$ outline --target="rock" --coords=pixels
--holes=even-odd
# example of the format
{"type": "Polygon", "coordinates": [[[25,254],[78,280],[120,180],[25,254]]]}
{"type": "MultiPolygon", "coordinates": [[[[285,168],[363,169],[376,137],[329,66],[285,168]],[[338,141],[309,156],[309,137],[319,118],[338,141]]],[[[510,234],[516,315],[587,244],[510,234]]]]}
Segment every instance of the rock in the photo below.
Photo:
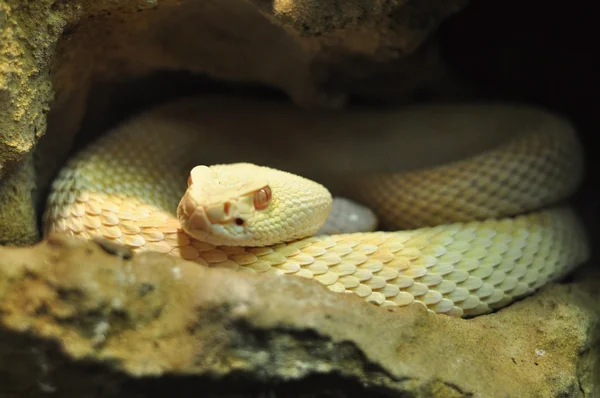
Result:
{"type": "Polygon", "coordinates": [[[0,245],[12,244],[13,245],[25,245],[38,240],[40,236],[37,226],[36,214],[35,209],[32,209],[32,199],[36,193],[36,188],[34,183],[35,175],[33,164],[33,159],[31,155],[26,155],[24,159],[16,164],[12,172],[6,176],[4,180],[0,180],[0,245]]]}
{"type": "Polygon", "coordinates": [[[185,391],[182,396],[219,391],[222,396],[241,396],[268,394],[275,396],[467,396],[572,397],[595,396],[600,393],[599,333],[600,291],[588,282],[549,286],[539,293],[496,313],[467,320],[435,315],[418,306],[393,311],[368,304],[358,297],[330,292],[318,283],[300,278],[257,275],[221,269],[211,269],[158,253],[133,254],[119,247],[55,236],[31,248],[0,248],[1,364],[11,377],[3,381],[2,389],[16,393],[50,391],[65,396],[92,396],[101,385],[106,396],[157,396],[177,385],[185,391]]]}

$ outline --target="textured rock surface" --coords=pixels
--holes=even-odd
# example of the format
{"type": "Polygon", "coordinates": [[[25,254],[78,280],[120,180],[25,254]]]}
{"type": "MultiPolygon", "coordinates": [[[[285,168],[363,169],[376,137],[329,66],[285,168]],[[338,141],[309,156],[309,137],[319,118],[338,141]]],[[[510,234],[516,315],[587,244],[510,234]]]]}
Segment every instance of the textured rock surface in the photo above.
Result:
{"type": "MultiPolygon", "coordinates": [[[[255,1],[233,0],[182,2],[171,0],[94,1],[0,0],[0,180],[15,169],[48,128],[52,137],[36,151],[39,192],[43,193],[58,164],[62,163],[83,115],[85,102],[93,82],[144,75],[155,70],[185,70],[235,82],[252,82],[280,89],[298,103],[311,106],[336,106],[347,92],[368,90],[371,84],[363,80],[377,74],[371,67],[378,64],[400,67],[402,58],[413,53],[444,19],[461,8],[467,0],[400,1],[362,0],[348,2],[328,1],[255,1]]],[[[396,94],[406,94],[421,84],[431,85],[432,77],[441,78],[446,73],[433,52],[418,52],[408,61],[396,94]],[[416,79],[413,72],[427,70],[416,79]]],[[[35,214],[30,210],[20,225],[11,225],[0,230],[0,241],[23,244],[35,242],[35,214]]],[[[41,201],[23,189],[17,189],[11,202],[18,207],[2,206],[0,219],[9,218],[24,203],[39,205],[41,201]]],[[[29,169],[21,174],[31,176],[34,172],[30,161],[19,166],[29,169]]],[[[1,195],[12,184],[1,186],[1,195]]]]}
{"type": "MultiPolygon", "coordinates": [[[[372,306],[353,296],[331,293],[319,284],[293,277],[267,277],[219,269],[208,269],[170,257],[152,253],[133,256],[118,248],[54,237],[32,248],[0,248],[0,301],[3,330],[0,359],[8,378],[1,383],[5,392],[55,391],[62,396],[91,396],[101,383],[106,396],[130,396],[142,392],[159,395],[153,375],[186,375],[184,386],[190,396],[200,390],[209,392],[221,377],[237,377],[247,391],[276,391],[285,396],[303,396],[301,391],[292,394],[296,381],[304,381],[304,392],[322,376],[329,375],[327,385],[316,389],[348,395],[386,396],[391,393],[407,392],[410,396],[561,396],[578,397],[599,395],[598,324],[600,293],[585,283],[549,287],[534,297],[515,304],[510,310],[469,320],[464,320],[430,314],[420,307],[391,311],[372,306]],[[205,378],[210,375],[218,378],[211,381],[205,378]]],[[[235,382],[219,392],[236,395],[235,382]]],[[[174,380],[166,377],[161,388],[167,388],[174,380]]]]}
{"type": "Polygon", "coordinates": [[[32,208],[32,200],[36,193],[34,168],[32,155],[28,153],[22,161],[18,162],[13,171],[7,175],[4,179],[0,179],[0,245],[8,244],[15,245],[25,245],[40,238],[40,235],[36,223],[35,212],[32,208]]]}

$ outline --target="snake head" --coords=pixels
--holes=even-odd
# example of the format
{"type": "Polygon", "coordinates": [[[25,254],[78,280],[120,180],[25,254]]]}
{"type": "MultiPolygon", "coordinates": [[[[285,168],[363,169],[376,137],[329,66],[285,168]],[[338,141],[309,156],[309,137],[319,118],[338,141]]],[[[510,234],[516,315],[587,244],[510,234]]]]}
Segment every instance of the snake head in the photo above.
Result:
{"type": "Polygon", "coordinates": [[[177,214],[184,231],[196,239],[217,245],[244,246],[259,246],[268,245],[311,235],[323,224],[331,206],[331,197],[328,191],[319,184],[285,172],[247,163],[238,163],[229,165],[197,166],[191,170],[188,180],[188,187],[178,206],[177,214]]]}

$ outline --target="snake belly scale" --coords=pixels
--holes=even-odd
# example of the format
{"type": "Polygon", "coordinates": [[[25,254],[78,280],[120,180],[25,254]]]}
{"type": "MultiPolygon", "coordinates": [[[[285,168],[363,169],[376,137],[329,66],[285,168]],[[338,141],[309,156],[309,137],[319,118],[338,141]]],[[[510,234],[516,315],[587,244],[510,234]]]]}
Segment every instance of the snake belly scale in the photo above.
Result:
{"type": "MultiPolygon", "coordinates": [[[[325,165],[339,166],[337,175],[354,173],[343,188],[374,210],[387,227],[407,230],[361,232],[300,237],[267,245],[223,244],[195,238],[183,230],[175,211],[187,187],[189,172],[197,165],[217,162],[256,161],[245,145],[252,126],[264,132],[256,145],[269,146],[267,153],[274,154],[270,166],[300,172],[300,156],[293,151],[316,150],[312,141],[293,130],[326,130],[330,126],[362,129],[362,121],[344,112],[313,116],[287,106],[223,100],[211,101],[188,99],[154,108],[128,120],[75,155],[60,171],[52,186],[44,216],[45,233],[63,232],[85,239],[102,237],[128,246],[138,251],[149,250],[175,255],[204,266],[225,268],[247,272],[297,276],[315,280],[335,292],[351,293],[379,306],[423,305],[435,313],[468,318],[503,307],[570,272],[590,256],[585,233],[574,211],[558,203],[575,191],[582,175],[581,150],[573,129],[561,119],[539,110],[515,106],[474,107],[469,105],[408,108],[401,111],[365,112],[374,131],[382,119],[388,133],[380,149],[347,141],[351,158],[360,165],[362,152],[380,150],[383,163],[360,170],[339,157],[345,146],[334,152],[335,140],[321,140],[317,149],[331,156],[322,164],[310,157],[306,175],[320,177],[325,165]],[[435,146],[436,132],[454,126],[461,131],[483,126],[492,130],[508,120],[516,126],[508,137],[461,158],[443,159],[440,164],[407,166],[403,172],[394,171],[391,146],[404,144],[392,131],[410,130],[410,126],[429,125],[422,132],[427,145],[435,146]],[[291,151],[287,155],[270,140],[269,131],[289,126],[291,151]],[[239,130],[243,145],[217,145],[220,130],[239,130]],[[230,123],[235,114],[244,120],[234,127],[230,123]]],[[[267,225],[292,231],[302,223],[288,213],[288,224],[272,222],[267,225]]],[[[441,146],[452,146],[452,137],[440,137],[441,146]]],[[[292,200],[301,203],[311,188],[302,188],[305,194],[292,200]]],[[[353,137],[374,135],[348,132],[353,137]]],[[[260,178],[260,170],[249,173],[260,178]]]]}

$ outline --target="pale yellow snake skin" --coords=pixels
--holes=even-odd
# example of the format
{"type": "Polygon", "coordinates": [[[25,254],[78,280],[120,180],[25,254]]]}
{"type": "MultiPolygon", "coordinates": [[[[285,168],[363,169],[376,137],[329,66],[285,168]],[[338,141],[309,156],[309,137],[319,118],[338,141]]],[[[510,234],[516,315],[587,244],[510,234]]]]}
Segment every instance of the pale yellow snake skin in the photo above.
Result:
{"type": "MultiPolygon", "coordinates": [[[[435,313],[468,317],[501,308],[547,283],[561,278],[589,257],[586,235],[571,209],[557,206],[577,188],[582,174],[581,149],[572,127],[560,118],[536,109],[509,105],[437,105],[395,110],[340,112],[308,112],[284,105],[238,100],[194,100],[190,99],[155,108],[125,122],[71,159],[54,182],[44,218],[46,232],[65,232],[87,239],[100,236],[140,250],[154,250],[179,256],[206,266],[227,268],[249,272],[293,275],[316,280],[335,292],[350,292],[380,306],[405,306],[419,302],[435,313]],[[248,162],[282,169],[314,179],[338,193],[358,199],[375,210],[385,227],[414,229],[391,232],[370,232],[308,237],[264,247],[218,246],[191,238],[181,228],[176,212],[191,170],[197,164],[248,162]]],[[[312,187],[294,181],[296,202],[311,198],[312,187]]],[[[306,223],[291,213],[287,217],[294,222],[291,233],[306,223]]],[[[274,202],[280,193],[278,185],[272,192],[274,202]]],[[[262,177],[255,169],[251,174],[262,177]]]]}

